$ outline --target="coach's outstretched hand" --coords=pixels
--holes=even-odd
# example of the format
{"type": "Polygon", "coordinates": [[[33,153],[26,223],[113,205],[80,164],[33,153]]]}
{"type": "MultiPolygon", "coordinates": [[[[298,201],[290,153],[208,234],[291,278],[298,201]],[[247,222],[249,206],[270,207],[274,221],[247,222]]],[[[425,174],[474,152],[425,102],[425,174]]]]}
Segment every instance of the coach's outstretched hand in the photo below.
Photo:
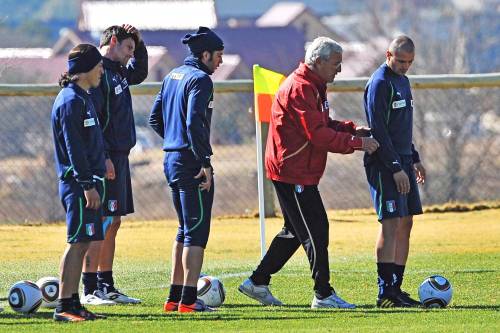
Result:
{"type": "Polygon", "coordinates": [[[375,153],[374,152],[379,148],[379,144],[377,140],[373,138],[367,137],[362,137],[362,147],[361,149],[369,154],[375,153]]]}
{"type": "Polygon", "coordinates": [[[99,194],[95,188],[93,188],[89,190],[84,190],[84,194],[86,201],[86,208],[96,210],[99,208],[101,203],[99,194]]]}
{"type": "Polygon", "coordinates": [[[204,168],[202,167],[199,173],[194,177],[195,179],[204,178],[198,187],[202,190],[210,191],[211,186],[212,182],[212,168],[210,167],[204,168]]]}

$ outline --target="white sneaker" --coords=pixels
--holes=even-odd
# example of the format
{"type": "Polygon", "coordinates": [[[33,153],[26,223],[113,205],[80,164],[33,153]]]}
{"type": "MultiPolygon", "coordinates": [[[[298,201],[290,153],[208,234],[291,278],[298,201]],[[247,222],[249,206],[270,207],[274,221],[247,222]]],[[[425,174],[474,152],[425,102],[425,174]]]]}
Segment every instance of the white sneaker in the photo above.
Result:
{"type": "Polygon", "coordinates": [[[113,291],[107,292],[99,290],[97,291],[101,297],[107,300],[114,301],[112,302],[123,304],[137,304],[142,303],[140,299],[130,297],[116,289],[113,291]]]}
{"type": "Polygon", "coordinates": [[[325,308],[338,308],[353,309],[357,306],[354,304],[349,303],[342,299],[334,292],[329,297],[322,299],[318,299],[315,295],[314,297],[311,306],[312,309],[325,308]]]}
{"type": "Polygon", "coordinates": [[[256,300],[264,305],[271,305],[280,306],[284,304],[279,300],[273,296],[267,285],[255,285],[248,277],[238,288],[239,291],[245,295],[255,300],[256,300]]]}
{"type": "Polygon", "coordinates": [[[103,298],[98,289],[92,294],[90,294],[86,295],[82,294],[80,301],[81,304],[86,305],[96,305],[100,306],[104,305],[105,306],[114,305],[118,304],[116,302],[103,298]]]}

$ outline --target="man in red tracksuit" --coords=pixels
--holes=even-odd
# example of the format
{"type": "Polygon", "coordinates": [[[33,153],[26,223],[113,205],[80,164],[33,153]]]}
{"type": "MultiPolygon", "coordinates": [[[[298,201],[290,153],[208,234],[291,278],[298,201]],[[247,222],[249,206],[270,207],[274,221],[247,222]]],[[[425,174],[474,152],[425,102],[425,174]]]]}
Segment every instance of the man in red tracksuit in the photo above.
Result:
{"type": "Polygon", "coordinates": [[[314,297],[310,308],[353,308],[356,306],[341,299],[330,285],[330,279],[328,255],[328,220],[318,188],[318,183],[325,170],[328,152],[345,154],[349,154],[359,149],[372,154],[378,147],[377,140],[368,137],[370,133],[368,128],[356,127],[353,122],[342,122],[330,119],[326,90],[328,81],[332,83],[337,73],[341,71],[342,47],[330,38],[320,37],[314,40],[306,51],[305,60],[284,82],[277,93],[273,104],[265,158],[267,177],[272,180],[277,194],[284,218],[284,227],[275,237],[268,251],[253,274],[238,287],[240,292],[266,305],[281,305],[282,303],[272,295],[268,287],[271,275],[279,271],[302,244],[307,255],[314,282],[314,297]]]}

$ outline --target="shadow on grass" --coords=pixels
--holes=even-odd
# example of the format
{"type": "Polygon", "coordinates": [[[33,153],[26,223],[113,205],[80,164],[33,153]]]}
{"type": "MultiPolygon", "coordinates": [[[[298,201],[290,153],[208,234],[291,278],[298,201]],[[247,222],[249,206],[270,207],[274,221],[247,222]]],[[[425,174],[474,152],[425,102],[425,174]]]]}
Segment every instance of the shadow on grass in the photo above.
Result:
{"type": "Polygon", "coordinates": [[[489,310],[500,311],[500,305],[452,305],[454,306],[450,306],[449,309],[454,310],[456,309],[461,310],[489,310]]]}
{"type": "Polygon", "coordinates": [[[258,304],[226,304],[222,306],[224,307],[223,308],[231,309],[246,308],[256,308],[278,310],[289,308],[300,308],[305,309],[309,307],[305,305],[295,304],[288,304],[281,306],[270,306],[258,304]]]}
{"type": "MultiPolygon", "coordinates": [[[[308,306],[298,305],[289,305],[272,307],[255,304],[230,304],[224,306],[221,310],[209,313],[188,314],[172,313],[145,313],[141,314],[133,313],[108,313],[98,312],[107,316],[108,320],[99,320],[99,322],[114,321],[114,319],[120,320],[161,321],[233,321],[245,320],[266,321],[308,320],[319,319],[323,319],[335,315],[340,315],[345,314],[349,317],[370,317],[392,313],[413,315],[418,312],[439,311],[441,309],[408,308],[396,308],[380,309],[371,304],[360,305],[355,309],[320,309],[312,310],[308,306]],[[262,312],[249,314],[243,311],[250,308],[253,309],[261,308],[262,312]],[[240,309],[244,312],[226,312],[224,309],[232,311],[240,309]]],[[[0,327],[4,327],[24,325],[34,325],[47,324],[47,321],[52,321],[53,312],[40,312],[29,316],[13,313],[4,313],[0,313],[0,320],[13,320],[10,322],[0,322],[0,327]]],[[[500,305],[458,305],[447,308],[449,310],[475,310],[500,311],[500,305]]]]}
{"type": "Polygon", "coordinates": [[[31,325],[44,324],[47,322],[43,321],[33,321],[36,320],[43,320],[48,319],[53,320],[53,313],[46,312],[31,314],[33,315],[25,315],[18,313],[12,313],[6,312],[8,313],[2,312],[4,313],[0,313],[0,320],[8,319],[14,321],[10,322],[0,322],[0,327],[5,326],[31,325]]]}

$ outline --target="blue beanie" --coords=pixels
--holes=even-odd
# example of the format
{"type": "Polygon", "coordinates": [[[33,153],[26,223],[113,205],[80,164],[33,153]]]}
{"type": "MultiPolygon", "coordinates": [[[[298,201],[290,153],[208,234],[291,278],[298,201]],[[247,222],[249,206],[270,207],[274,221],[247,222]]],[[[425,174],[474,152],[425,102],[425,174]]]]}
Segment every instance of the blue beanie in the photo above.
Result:
{"type": "Polygon", "coordinates": [[[88,46],[87,50],[83,53],[81,53],[77,56],[70,59],[68,59],[68,74],[86,73],[93,69],[102,59],[102,57],[99,51],[95,46],[88,44],[80,44],[76,46],[88,46]]]}
{"type": "Polygon", "coordinates": [[[192,54],[197,54],[201,53],[204,51],[208,51],[210,52],[224,49],[224,45],[222,39],[218,35],[208,28],[200,26],[197,32],[192,34],[186,34],[182,40],[182,44],[187,44],[192,54]]]}

